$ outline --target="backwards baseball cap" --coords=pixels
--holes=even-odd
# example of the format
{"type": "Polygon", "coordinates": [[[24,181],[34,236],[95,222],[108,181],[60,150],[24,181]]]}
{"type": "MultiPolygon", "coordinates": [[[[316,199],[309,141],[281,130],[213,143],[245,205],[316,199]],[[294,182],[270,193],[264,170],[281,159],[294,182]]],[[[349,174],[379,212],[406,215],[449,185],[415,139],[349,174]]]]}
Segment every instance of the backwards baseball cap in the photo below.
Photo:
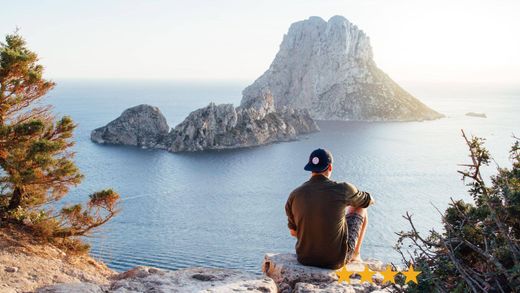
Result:
{"type": "Polygon", "coordinates": [[[332,154],[327,150],[319,148],[319,149],[314,150],[310,155],[308,163],[305,165],[304,170],[314,172],[322,172],[326,170],[328,168],[329,164],[332,164],[333,160],[332,154]]]}

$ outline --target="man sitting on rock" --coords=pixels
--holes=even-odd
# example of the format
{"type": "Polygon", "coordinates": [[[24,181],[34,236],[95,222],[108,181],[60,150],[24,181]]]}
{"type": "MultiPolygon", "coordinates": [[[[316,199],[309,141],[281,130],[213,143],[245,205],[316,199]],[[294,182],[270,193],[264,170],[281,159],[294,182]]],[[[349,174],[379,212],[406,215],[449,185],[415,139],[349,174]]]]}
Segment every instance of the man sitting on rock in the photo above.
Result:
{"type": "Polygon", "coordinates": [[[310,154],[309,161],[304,169],[312,172],[311,178],[291,193],[285,207],[288,218],[288,225],[291,235],[297,238],[296,248],[297,258],[300,264],[333,269],[341,268],[345,263],[352,261],[361,261],[360,250],[367,224],[367,207],[375,202],[368,192],[359,191],[353,184],[336,182],[329,179],[333,169],[332,165],[333,161],[332,155],[329,151],[322,149],[317,149],[310,154]]]}

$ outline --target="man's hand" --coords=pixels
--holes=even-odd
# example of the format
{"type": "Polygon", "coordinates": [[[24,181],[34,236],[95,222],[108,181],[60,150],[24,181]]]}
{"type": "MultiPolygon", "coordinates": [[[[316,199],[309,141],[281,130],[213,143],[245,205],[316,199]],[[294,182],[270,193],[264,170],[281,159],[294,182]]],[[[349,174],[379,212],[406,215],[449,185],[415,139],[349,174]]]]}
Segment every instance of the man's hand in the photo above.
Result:
{"type": "Polygon", "coordinates": [[[297,233],[296,230],[290,229],[289,228],[291,236],[296,237],[297,237],[297,233]]]}

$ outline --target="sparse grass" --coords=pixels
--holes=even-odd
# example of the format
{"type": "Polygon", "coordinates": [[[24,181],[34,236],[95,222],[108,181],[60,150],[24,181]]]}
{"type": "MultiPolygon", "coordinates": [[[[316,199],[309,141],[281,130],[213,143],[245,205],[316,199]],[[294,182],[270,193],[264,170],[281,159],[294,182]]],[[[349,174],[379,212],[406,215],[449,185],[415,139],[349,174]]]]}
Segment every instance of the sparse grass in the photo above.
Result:
{"type": "Polygon", "coordinates": [[[40,230],[41,227],[29,227],[25,225],[21,225],[14,223],[3,223],[0,227],[0,249],[7,246],[45,245],[48,244],[52,245],[70,255],[87,255],[90,249],[90,245],[86,243],[79,238],[75,237],[65,237],[61,238],[53,237],[49,237],[45,235],[45,230],[40,230]]]}

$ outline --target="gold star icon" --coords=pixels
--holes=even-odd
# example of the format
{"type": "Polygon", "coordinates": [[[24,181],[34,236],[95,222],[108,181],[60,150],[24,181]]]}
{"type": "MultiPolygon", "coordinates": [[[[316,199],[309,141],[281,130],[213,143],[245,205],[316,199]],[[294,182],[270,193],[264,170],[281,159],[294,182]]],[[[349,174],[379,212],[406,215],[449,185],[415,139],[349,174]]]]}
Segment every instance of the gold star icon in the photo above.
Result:
{"type": "Polygon", "coordinates": [[[412,282],[416,282],[414,283],[418,284],[417,277],[421,272],[419,271],[415,271],[412,265],[410,264],[408,271],[402,272],[401,272],[406,278],[405,283],[412,282]]]}
{"type": "Polygon", "coordinates": [[[382,282],[383,283],[387,282],[394,283],[395,285],[395,280],[394,278],[395,276],[398,272],[392,270],[390,265],[387,265],[385,271],[380,272],[381,274],[384,278],[382,282]]]}
{"type": "Polygon", "coordinates": [[[375,273],[375,272],[370,270],[366,264],[364,270],[365,271],[357,272],[361,277],[360,283],[366,282],[373,283],[373,282],[372,278],[375,273]]]}
{"type": "Polygon", "coordinates": [[[342,270],[336,271],[336,275],[338,276],[338,283],[340,283],[344,281],[348,284],[350,281],[350,279],[349,278],[352,273],[346,269],[346,265],[345,265],[340,269],[342,270]]]}

